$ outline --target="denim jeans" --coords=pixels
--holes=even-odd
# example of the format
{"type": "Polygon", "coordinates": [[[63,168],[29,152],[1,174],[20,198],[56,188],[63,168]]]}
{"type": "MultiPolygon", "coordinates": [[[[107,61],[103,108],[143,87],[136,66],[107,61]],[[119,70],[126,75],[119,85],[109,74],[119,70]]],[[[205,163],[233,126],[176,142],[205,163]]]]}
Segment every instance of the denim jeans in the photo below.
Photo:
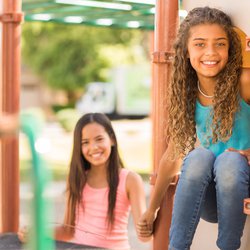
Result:
{"type": "Polygon", "coordinates": [[[181,173],[177,187],[175,196],[171,227],[170,230],[170,239],[169,250],[189,250],[192,243],[193,237],[199,221],[201,217],[210,222],[218,222],[218,233],[217,246],[222,250],[237,250],[240,246],[240,240],[243,232],[246,216],[243,212],[243,200],[249,196],[250,167],[245,157],[236,152],[224,152],[217,157],[209,150],[200,147],[190,152],[184,160],[181,173]]]}

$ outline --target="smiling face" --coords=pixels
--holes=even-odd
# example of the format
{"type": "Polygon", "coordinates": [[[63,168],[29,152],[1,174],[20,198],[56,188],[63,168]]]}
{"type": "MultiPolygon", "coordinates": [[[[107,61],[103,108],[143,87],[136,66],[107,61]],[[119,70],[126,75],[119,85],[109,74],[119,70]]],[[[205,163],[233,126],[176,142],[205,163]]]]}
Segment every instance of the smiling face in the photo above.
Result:
{"type": "Polygon", "coordinates": [[[81,147],[84,158],[90,163],[91,167],[96,167],[94,166],[102,167],[106,167],[111,153],[111,148],[113,143],[109,135],[106,131],[103,126],[97,123],[90,123],[83,127],[82,132],[82,138],[81,143],[82,147],[81,147]]]}
{"type": "Polygon", "coordinates": [[[192,27],[189,32],[189,37],[187,46],[188,50],[188,57],[190,58],[190,62],[197,74],[199,81],[203,81],[207,78],[215,78],[223,69],[228,61],[229,41],[226,33],[220,25],[216,24],[201,24],[192,27]]]}

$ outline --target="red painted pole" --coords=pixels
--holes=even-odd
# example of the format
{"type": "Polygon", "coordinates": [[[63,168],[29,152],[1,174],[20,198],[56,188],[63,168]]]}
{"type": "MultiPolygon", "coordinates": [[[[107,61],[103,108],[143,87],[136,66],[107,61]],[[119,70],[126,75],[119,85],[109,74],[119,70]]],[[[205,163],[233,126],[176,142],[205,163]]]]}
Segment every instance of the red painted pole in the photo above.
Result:
{"type": "Polygon", "coordinates": [[[250,215],[250,198],[248,198],[244,200],[244,213],[248,215],[250,215]]]}
{"type": "MultiPolygon", "coordinates": [[[[21,28],[20,23],[22,19],[21,8],[21,0],[3,0],[3,12],[1,13],[0,20],[2,24],[2,83],[1,114],[8,114],[10,115],[19,113],[19,103],[20,81],[20,46],[21,28]]],[[[19,224],[19,147],[18,134],[13,136],[6,136],[1,138],[0,187],[0,232],[17,232],[19,224]]]]}
{"type": "MultiPolygon", "coordinates": [[[[172,53],[171,51],[172,43],[175,37],[178,18],[178,0],[157,0],[156,4],[155,29],[153,63],[153,106],[152,110],[153,128],[153,160],[154,172],[157,173],[157,169],[161,158],[167,146],[167,143],[165,137],[166,122],[168,114],[164,108],[164,104],[166,99],[166,94],[167,86],[170,76],[170,66],[172,53]]],[[[167,191],[156,220],[154,233],[153,250],[168,249],[168,235],[170,224],[172,211],[173,197],[175,190],[175,185],[171,185],[167,191]]]]}

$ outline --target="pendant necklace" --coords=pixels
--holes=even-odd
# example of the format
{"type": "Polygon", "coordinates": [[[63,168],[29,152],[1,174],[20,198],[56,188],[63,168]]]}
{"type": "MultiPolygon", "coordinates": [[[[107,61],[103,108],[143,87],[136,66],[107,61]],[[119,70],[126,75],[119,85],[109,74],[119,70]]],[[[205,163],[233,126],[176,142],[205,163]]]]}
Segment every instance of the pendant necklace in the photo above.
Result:
{"type": "Polygon", "coordinates": [[[201,90],[199,80],[197,83],[198,90],[202,96],[206,97],[207,98],[214,98],[214,95],[210,96],[212,95],[207,95],[201,90]]]}

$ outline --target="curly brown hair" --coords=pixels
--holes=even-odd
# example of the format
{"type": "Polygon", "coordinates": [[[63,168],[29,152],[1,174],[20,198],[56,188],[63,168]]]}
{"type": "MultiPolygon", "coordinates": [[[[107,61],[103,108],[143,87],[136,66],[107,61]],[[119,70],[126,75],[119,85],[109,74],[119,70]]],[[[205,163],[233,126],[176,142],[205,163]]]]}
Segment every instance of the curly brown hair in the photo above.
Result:
{"type": "Polygon", "coordinates": [[[227,35],[229,42],[228,61],[224,69],[217,75],[217,83],[215,87],[215,94],[213,100],[213,105],[212,114],[213,119],[212,124],[212,142],[214,143],[219,140],[226,141],[230,138],[235,114],[239,106],[239,79],[241,71],[242,59],[241,43],[239,38],[233,27],[230,17],[223,12],[217,9],[208,7],[200,7],[192,9],[181,24],[174,44],[174,54],[172,75],[167,96],[167,106],[169,117],[167,124],[167,139],[171,139],[175,146],[176,156],[183,156],[188,152],[194,148],[197,137],[196,132],[195,111],[197,96],[197,82],[198,80],[196,72],[192,67],[188,55],[187,44],[191,28],[197,25],[204,24],[218,24],[224,29],[227,35]]]}

